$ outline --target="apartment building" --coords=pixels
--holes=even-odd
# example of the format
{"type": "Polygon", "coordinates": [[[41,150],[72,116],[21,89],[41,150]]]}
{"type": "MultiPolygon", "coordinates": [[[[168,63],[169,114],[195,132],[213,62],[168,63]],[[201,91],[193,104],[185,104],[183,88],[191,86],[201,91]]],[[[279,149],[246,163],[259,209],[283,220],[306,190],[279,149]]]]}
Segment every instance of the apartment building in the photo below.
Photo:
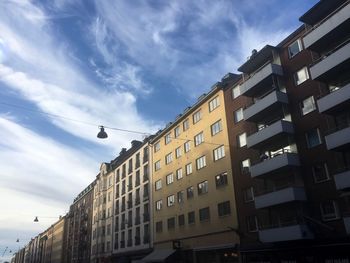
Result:
{"type": "MultiPolygon", "coordinates": [[[[237,246],[239,239],[235,231],[238,225],[232,176],[231,162],[226,120],[224,94],[223,88],[226,84],[221,82],[214,85],[208,94],[203,94],[193,106],[189,107],[164,129],[158,132],[152,140],[153,164],[153,182],[152,186],[155,247],[154,252],[144,259],[146,263],[156,259],[171,262],[179,262],[183,260],[188,260],[198,262],[235,262],[237,258],[237,246]]],[[[237,77],[233,74],[229,74],[229,79],[237,77]]]]}
{"type": "Polygon", "coordinates": [[[250,58],[238,69],[242,74],[241,80],[231,84],[231,88],[226,90],[226,108],[232,156],[232,161],[240,226],[242,260],[246,262],[325,262],[335,260],[349,260],[347,249],[349,245],[349,194],[349,138],[349,57],[348,42],[350,34],[349,19],[349,1],[321,1],[300,18],[306,25],[301,27],[276,46],[266,46],[258,52],[254,50],[250,58]]]}
{"type": "Polygon", "coordinates": [[[64,255],[63,262],[72,263],[90,263],[91,247],[92,222],[93,220],[93,201],[95,180],[87,187],[74,199],[73,203],[70,207],[69,213],[66,216],[66,233],[64,248],[65,246],[65,251],[64,255]]]}

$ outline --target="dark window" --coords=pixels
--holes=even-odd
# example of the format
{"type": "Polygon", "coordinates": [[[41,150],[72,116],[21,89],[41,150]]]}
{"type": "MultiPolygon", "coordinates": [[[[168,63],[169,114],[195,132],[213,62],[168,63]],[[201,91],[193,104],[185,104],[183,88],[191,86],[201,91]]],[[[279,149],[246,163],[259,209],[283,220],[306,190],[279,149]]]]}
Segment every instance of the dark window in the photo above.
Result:
{"type": "Polygon", "coordinates": [[[218,175],[215,176],[215,181],[217,189],[219,187],[221,187],[228,184],[227,177],[227,172],[223,172],[225,173],[222,173],[218,175]]]}
{"type": "Polygon", "coordinates": [[[185,225],[185,218],[184,214],[180,215],[178,217],[178,222],[179,226],[181,226],[185,225]]]}
{"type": "Polygon", "coordinates": [[[187,189],[187,199],[193,198],[194,195],[193,191],[194,193],[193,188],[193,186],[189,187],[187,189]]]}
{"type": "Polygon", "coordinates": [[[312,168],[312,170],[314,178],[315,183],[317,183],[329,180],[330,179],[329,176],[327,165],[326,163],[318,163],[320,164],[315,164],[312,168]]]}
{"type": "Polygon", "coordinates": [[[246,219],[247,224],[247,228],[248,232],[256,232],[258,229],[257,221],[257,217],[255,216],[248,216],[246,219]]]}
{"type": "Polygon", "coordinates": [[[205,207],[207,208],[203,208],[199,210],[199,217],[200,221],[206,221],[210,219],[210,211],[209,207],[205,207]]]}
{"type": "Polygon", "coordinates": [[[219,217],[227,215],[230,215],[231,214],[230,201],[224,201],[226,202],[219,203],[218,206],[218,213],[219,217]]]}
{"type": "Polygon", "coordinates": [[[171,217],[173,218],[169,218],[167,221],[168,230],[169,229],[174,229],[175,227],[175,217],[171,217]]]}
{"type": "Polygon", "coordinates": [[[162,221],[158,221],[160,222],[156,222],[156,231],[157,233],[161,233],[163,229],[163,226],[162,221]]]}
{"type": "Polygon", "coordinates": [[[195,222],[195,212],[193,211],[191,212],[189,212],[188,215],[188,224],[194,224],[195,222]]]}

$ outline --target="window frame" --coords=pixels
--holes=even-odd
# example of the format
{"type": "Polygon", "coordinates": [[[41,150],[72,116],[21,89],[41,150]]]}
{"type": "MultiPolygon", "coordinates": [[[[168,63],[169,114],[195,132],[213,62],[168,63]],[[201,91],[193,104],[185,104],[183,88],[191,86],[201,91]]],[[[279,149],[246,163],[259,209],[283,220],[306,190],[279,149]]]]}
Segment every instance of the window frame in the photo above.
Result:
{"type": "Polygon", "coordinates": [[[211,136],[214,136],[222,131],[222,121],[221,119],[217,121],[210,126],[211,134],[211,136]]]}
{"type": "Polygon", "coordinates": [[[310,77],[309,70],[307,66],[303,66],[303,67],[296,71],[295,71],[293,75],[295,86],[299,86],[300,85],[306,81],[310,79],[310,77]],[[298,73],[302,71],[304,71],[306,78],[307,79],[305,79],[300,82],[299,78],[298,73]]]}
{"type": "Polygon", "coordinates": [[[225,147],[226,146],[222,145],[218,147],[213,150],[213,158],[214,162],[215,162],[224,158],[225,156],[225,147]]]}
{"type": "Polygon", "coordinates": [[[209,101],[208,105],[209,111],[210,112],[214,111],[214,110],[220,106],[220,99],[218,95],[216,97],[209,101]]]}
{"type": "Polygon", "coordinates": [[[311,129],[305,132],[305,134],[307,146],[308,149],[311,149],[320,145],[323,143],[319,129],[320,128],[314,128],[312,129],[311,129]],[[318,141],[320,143],[313,145],[310,144],[309,136],[308,136],[311,131],[314,131],[312,130],[316,130],[318,141]]]}
{"type": "Polygon", "coordinates": [[[316,110],[317,110],[317,108],[315,100],[313,95],[311,96],[310,96],[306,98],[305,98],[301,101],[299,103],[300,112],[301,116],[304,116],[316,110]],[[305,112],[304,113],[305,105],[305,101],[310,99],[311,97],[311,103],[312,107],[309,111],[305,112]]]}
{"type": "Polygon", "coordinates": [[[171,207],[175,205],[175,195],[173,194],[168,196],[167,197],[167,207],[171,207]]]}
{"type": "Polygon", "coordinates": [[[288,55],[290,59],[294,57],[298,54],[303,50],[303,44],[301,39],[300,38],[291,43],[288,47],[288,55]],[[298,50],[297,53],[293,54],[291,51],[291,48],[289,48],[295,44],[295,42],[298,46],[298,50]]]}
{"type": "Polygon", "coordinates": [[[234,123],[237,124],[239,122],[244,120],[243,112],[243,108],[242,107],[234,111],[234,123]],[[239,120],[237,117],[237,113],[240,112],[241,116],[241,117],[239,120]]]}
{"type": "Polygon", "coordinates": [[[201,109],[197,110],[195,113],[194,112],[192,116],[193,124],[194,124],[198,123],[202,118],[202,116],[201,109]]]}
{"type": "Polygon", "coordinates": [[[207,156],[204,155],[200,156],[200,157],[196,159],[196,169],[199,170],[200,170],[206,167],[207,166],[206,161],[206,157],[207,156]]]}
{"type": "Polygon", "coordinates": [[[174,175],[175,174],[171,173],[167,175],[166,176],[166,185],[170,185],[170,184],[174,183],[174,175]]]}
{"type": "Polygon", "coordinates": [[[197,190],[198,196],[206,194],[209,192],[209,187],[208,180],[204,180],[206,181],[203,181],[197,184],[197,190]]]}

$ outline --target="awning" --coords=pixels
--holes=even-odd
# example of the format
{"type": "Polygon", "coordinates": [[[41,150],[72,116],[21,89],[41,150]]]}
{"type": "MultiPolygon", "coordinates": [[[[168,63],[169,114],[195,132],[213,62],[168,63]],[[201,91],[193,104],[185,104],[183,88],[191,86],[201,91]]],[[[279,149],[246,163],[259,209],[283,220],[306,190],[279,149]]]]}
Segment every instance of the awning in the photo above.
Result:
{"type": "Polygon", "coordinates": [[[176,251],[172,249],[155,249],[154,251],[142,259],[142,262],[148,263],[149,262],[162,262],[168,258],[171,255],[176,251]]]}

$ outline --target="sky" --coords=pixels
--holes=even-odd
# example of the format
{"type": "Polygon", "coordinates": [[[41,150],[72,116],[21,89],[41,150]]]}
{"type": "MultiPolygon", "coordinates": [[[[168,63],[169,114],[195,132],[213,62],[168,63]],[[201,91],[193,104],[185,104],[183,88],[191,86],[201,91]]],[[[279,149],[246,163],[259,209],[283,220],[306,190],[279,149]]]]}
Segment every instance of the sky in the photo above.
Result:
{"type": "Polygon", "coordinates": [[[100,140],[96,138],[99,125],[142,132],[150,134],[162,128],[224,76],[227,72],[234,72],[247,58],[253,49],[260,49],[267,44],[276,45],[302,24],[297,19],[318,0],[270,0],[266,1],[254,0],[195,0],[162,1],[158,0],[60,0],[40,1],[18,0],[0,0],[0,260],[9,259],[11,253],[24,246],[31,238],[43,231],[69,210],[69,206],[77,195],[94,180],[99,171],[100,164],[114,159],[123,147],[129,148],[131,140],[143,140],[143,135],[107,129],[108,139],[100,140]],[[39,223],[32,222],[35,216],[39,216],[39,223]]]}

